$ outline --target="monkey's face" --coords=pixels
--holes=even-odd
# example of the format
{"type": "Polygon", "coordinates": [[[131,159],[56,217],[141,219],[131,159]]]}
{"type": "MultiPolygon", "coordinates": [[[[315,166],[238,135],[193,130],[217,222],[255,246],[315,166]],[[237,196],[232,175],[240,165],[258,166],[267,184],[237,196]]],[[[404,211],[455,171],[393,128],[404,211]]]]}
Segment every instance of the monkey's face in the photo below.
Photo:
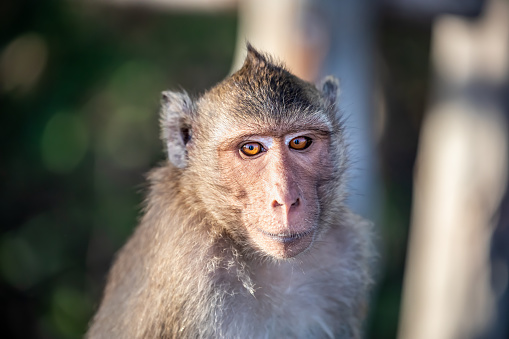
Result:
{"type": "Polygon", "coordinates": [[[280,259],[291,258],[308,249],[312,244],[319,231],[320,208],[319,191],[331,168],[331,161],[329,152],[330,136],[326,126],[303,130],[293,130],[288,132],[257,134],[253,131],[237,129],[233,136],[230,130],[229,137],[220,145],[218,154],[221,173],[221,185],[228,189],[231,199],[231,206],[239,206],[242,226],[251,246],[264,254],[280,259]]]}
{"type": "Polygon", "coordinates": [[[340,211],[343,197],[337,191],[341,187],[346,158],[342,138],[342,126],[336,107],[339,83],[330,76],[318,87],[299,79],[281,67],[273,64],[249,46],[246,61],[241,69],[203,95],[194,104],[186,93],[163,92],[162,129],[170,162],[182,173],[180,189],[185,189],[190,196],[196,197],[196,211],[203,205],[204,217],[211,217],[210,229],[225,231],[234,239],[236,244],[273,258],[291,258],[311,247],[314,241],[340,211]]]}

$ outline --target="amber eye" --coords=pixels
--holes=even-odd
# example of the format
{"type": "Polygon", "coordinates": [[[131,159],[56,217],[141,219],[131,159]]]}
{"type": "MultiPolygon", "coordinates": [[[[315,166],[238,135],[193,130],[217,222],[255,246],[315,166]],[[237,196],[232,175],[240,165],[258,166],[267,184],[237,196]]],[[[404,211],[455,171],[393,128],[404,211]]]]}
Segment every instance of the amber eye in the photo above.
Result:
{"type": "Polygon", "coordinates": [[[300,136],[291,140],[289,144],[290,148],[297,150],[303,150],[310,146],[313,140],[307,137],[300,136]]]}
{"type": "Polygon", "coordinates": [[[242,144],[241,151],[242,153],[247,156],[254,156],[258,154],[262,151],[262,147],[261,144],[255,142],[251,142],[243,145],[242,144]]]}

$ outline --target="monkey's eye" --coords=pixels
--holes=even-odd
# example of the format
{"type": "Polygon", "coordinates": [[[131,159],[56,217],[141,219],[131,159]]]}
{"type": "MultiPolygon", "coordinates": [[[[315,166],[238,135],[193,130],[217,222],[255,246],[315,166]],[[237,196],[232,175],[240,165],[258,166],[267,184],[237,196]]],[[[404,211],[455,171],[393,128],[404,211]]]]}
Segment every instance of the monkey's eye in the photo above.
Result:
{"type": "Polygon", "coordinates": [[[303,150],[307,148],[311,145],[312,141],[312,139],[307,137],[301,136],[300,136],[293,139],[289,142],[289,147],[296,150],[303,150]]]}
{"type": "Polygon", "coordinates": [[[247,156],[254,156],[258,154],[262,151],[262,146],[260,143],[254,142],[250,142],[243,145],[242,144],[241,151],[242,153],[247,156]]]}

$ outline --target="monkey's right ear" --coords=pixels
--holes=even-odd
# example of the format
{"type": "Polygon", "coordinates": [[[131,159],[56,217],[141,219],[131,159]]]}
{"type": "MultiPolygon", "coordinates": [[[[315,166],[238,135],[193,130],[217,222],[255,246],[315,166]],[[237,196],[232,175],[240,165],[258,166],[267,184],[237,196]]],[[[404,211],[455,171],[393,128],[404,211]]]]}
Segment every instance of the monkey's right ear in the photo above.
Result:
{"type": "Polygon", "coordinates": [[[177,92],[166,91],[162,93],[160,120],[161,128],[161,136],[167,151],[169,161],[178,168],[185,168],[187,165],[188,155],[186,147],[191,140],[192,136],[191,121],[191,116],[193,112],[193,102],[185,91],[181,93],[177,92]]]}
{"type": "Polygon", "coordinates": [[[327,107],[335,107],[337,103],[338,98],[340,94],[340,87],[339,80],[333,76],[328,76],[323,79],[320,89],[324,98],[327,107]]]}

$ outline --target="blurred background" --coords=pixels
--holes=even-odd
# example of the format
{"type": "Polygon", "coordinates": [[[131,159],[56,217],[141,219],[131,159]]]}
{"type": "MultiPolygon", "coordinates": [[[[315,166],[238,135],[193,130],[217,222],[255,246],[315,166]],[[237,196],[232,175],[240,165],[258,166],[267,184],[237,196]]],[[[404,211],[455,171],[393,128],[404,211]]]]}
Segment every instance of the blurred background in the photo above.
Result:
{"type": "Polygon", "coordinates": [[[158,107],[161,90],[184,88],[195,97],[239,67],[245,54],[245,41],[285,62],[289,69],[304,79],[316,82],[328,73],[340,77],[342,92],[339,105],[346,118],[352,161],[349,205],[357,212],[375,221],[380,256],[365,338],[509,338],[508,264],[509,260],[509,201],[507,197],[507,121],[509,110],[509,1],[503,0],[149,0],[1,0],[0,5],[0,306],[1,338],[81,338],[99,302],[110,262],[137,224],[145,185],[145,173],[164,159],[158,124],[158,107]]]}

